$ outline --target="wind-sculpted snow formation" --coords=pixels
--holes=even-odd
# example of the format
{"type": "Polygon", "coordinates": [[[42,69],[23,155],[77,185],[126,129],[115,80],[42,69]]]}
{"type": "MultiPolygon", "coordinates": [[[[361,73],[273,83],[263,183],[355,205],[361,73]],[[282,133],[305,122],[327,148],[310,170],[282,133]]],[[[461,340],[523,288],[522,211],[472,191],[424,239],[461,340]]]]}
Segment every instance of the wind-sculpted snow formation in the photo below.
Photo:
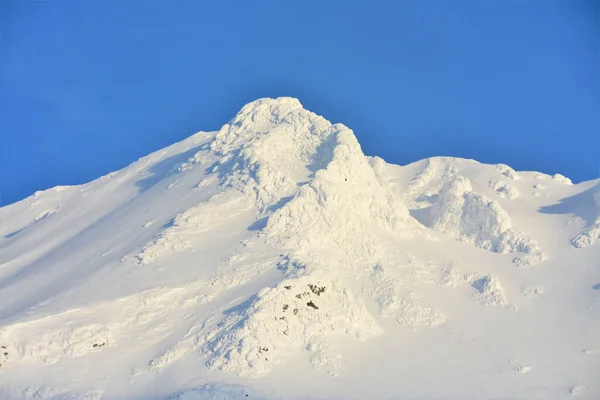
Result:
{"type": "Polygon", "coordinates": [[[354,132],[304,109],[296,98],[260,99],[247,105],[217,132],[200,132],[183,141],[144,158],[122,170],[82,186],[51,189],[0,210],[0,317],[0,397],[53,399],[148,398],[158,399],[317,398],[390,398],[401,392],[436,398],[480,398],[484,386],[491,397],[554,397],[598,394],[590,379],[600,369],[594,340],[600,333],[598,319],[585,318],[599,306],[593,299],[600,280],[597,239],[600,234],[600,194],[593,182],[574,185],[564,176],[517,171],[505,165],[487,165],[471,160],[438,156],[400,167],[363,154],[354,132]],[[457,368],[470,379],[457,378],[454,386],[441,379],[457,368]],[[524,374],[515,392],[505,391],[512,373],[524,374]],[[543,386],[549,376],[562,376],[550,386],[543,386]],[[388,375],[398,367],[406,378],[388,375]],[[421,380],[431,373],[437,384],[421,380]],[[465,358],[460,366],[451,360],[465,358]],[[95,381],[85,371],[94,371],[95,381]]]}
{"type": "Polygon", "coordinates": [[[600,186],[597,186],[593,192],[593,201],[591,209],[592,209],[591,214],[593,219],[591,223],[579,234],[574,238],[572,242],[573,246],[580,248],[589,246],[594,244],[600,237],[600,186]]]}

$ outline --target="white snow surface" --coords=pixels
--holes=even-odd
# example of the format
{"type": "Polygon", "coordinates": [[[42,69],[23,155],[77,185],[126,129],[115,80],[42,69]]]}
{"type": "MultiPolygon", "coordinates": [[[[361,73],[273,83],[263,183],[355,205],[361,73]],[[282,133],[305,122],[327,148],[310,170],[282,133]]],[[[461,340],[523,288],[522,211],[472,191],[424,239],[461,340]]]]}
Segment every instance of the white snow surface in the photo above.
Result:
{"type": "Polygon", "coordinates": [[[364,154],[353,131],[304,109],[298,100],[290,98],[264,99],[250,103],[217,132],[201,132],[85,185],[56,187],[0,209],[0,399],[375,399],[525,399],[600,398],[600,181],[573,184],[566,176],[516,171],[504,164],[488,165],[464,159],[437,156],[400,167],[364,154]]]}

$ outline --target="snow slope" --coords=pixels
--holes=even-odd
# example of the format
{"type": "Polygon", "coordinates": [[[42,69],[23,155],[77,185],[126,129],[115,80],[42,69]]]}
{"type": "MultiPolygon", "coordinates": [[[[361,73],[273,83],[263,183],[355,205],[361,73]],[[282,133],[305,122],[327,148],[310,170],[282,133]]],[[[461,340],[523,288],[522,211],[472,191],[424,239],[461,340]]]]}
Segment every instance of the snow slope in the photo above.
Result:
{"type": "Polygon", "coordinates": [[[217,132],[201,132],[86,185],[51,188],[0,210],[0,399],[304,399],[308,398],[481,399],[523,399],[600,398],[600,182],[573,184],[566,178],[454,158],[431,158],[403,166],[388,164],[378,157],[365,157],[353,132],[304,109],[296,99],[282,98],[252,101],[217,132]]]}

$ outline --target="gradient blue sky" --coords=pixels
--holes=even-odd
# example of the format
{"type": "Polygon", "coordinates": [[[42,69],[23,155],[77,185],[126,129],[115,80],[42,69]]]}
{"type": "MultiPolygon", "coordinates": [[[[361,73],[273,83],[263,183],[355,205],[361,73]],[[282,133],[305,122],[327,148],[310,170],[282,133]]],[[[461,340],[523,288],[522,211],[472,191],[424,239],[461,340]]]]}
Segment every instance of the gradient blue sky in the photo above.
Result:
{"type": "Polygon", "coordinates": [[[536,170],[567,175],[576,181],[598,178],[600,154],[600,3],[596,1],[466,1],[430,2],[410,1],[347,3],[329,2],[224,2],[53,1],[1,2],[0,7],[1,115],[0,204],[5,205],[52,186],[87,182],[201,130],[216,130],[248,102],[260,97],[297,96],[305,107],[335,122],[342,122],[354,130],[366,154],[382,156],[388,162],[404,164],[429,156],[446,155],[473,158],[486,163],[506,163],[518,170],[536,170]]]}

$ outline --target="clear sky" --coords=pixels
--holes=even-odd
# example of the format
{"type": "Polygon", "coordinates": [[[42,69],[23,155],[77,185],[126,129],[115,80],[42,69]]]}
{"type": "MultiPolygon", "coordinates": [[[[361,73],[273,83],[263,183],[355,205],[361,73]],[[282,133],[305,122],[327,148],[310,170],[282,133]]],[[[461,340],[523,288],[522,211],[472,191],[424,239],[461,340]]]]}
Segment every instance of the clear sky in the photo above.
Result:
{"type": "Polygon", "coordinates": [[[5,205],[52,186],[85,183],[201,130],[217,130],[246,103],[261,97],[297,96],[307,109],[353,128],[366,155],[377,155],[392,163],[405,164],[427,156],[445,155],[472,158],[488,163],[506,163],[518,170],[537,170],[551,174],[559,172],[577,181],[598,178],[600,161],[600,1],[401,1],[349,3],[334,2],[98,1],[46,1],[12,2],[0,1],[1,120],[0,204],[5,205]]]}

